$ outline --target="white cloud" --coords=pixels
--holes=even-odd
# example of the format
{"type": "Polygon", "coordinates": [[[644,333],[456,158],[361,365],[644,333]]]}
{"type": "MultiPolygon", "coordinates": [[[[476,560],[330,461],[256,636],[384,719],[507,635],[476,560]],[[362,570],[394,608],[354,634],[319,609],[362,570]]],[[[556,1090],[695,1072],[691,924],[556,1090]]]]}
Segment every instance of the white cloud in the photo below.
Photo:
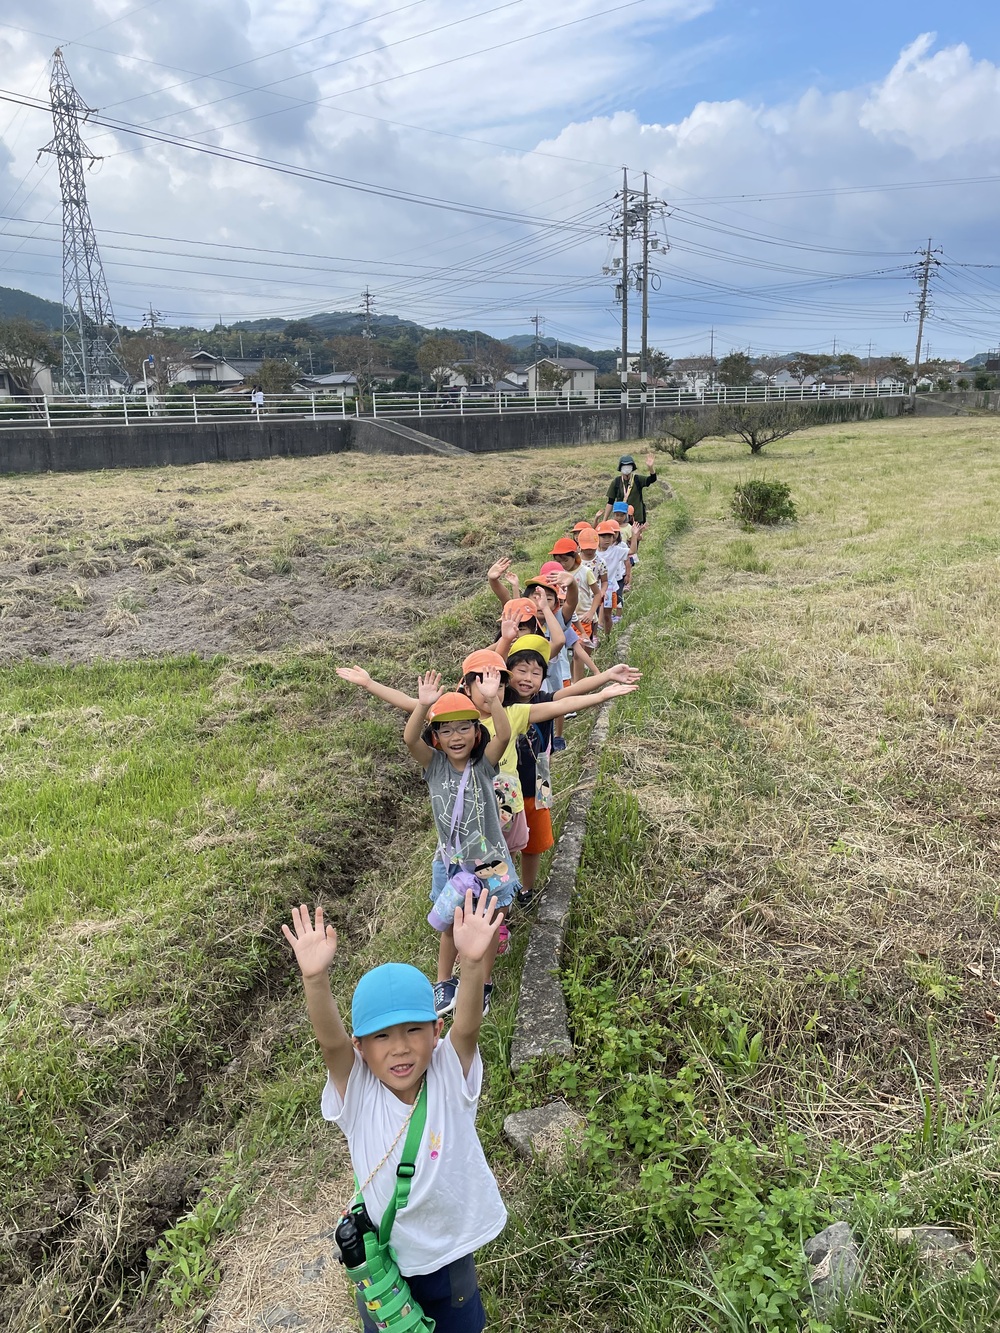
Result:
{"type": "MultiPolygon", "coordinates": [[[[489,8],[489,0],[459,12],[442,0],[423,2],[359,28],[348,26],[382,11],[376,0],[337,7],[336,17],[314,0],[171,0],[125,17],[64,51],[77,86],[90,104],[139,124],[440,200],[466,200],[493,209],[542,217],[568,217],[589,211],[581,230],[527,232],[523,227],[435,210],[264,171],[93,127],[85,132],[95,149],[107,155],[88,184],[115,305],[132,322],[151,299],[162,311],[201,312],[209,319],[355,306],[366,282],[380,298],[380,308],[431,323],[478,324],[499,333],[527,330],[526,317],[538,307],[551,326],[595,345],[615,342],[617,313],[600,269],[610,253],[605,231],[622,161],[653,174],[653,187],[679,211],[668,222],[674,246],[654,303],[654,336],[679,349],[714,323],[723,338],[784,347],[829,342],[829,337],[902,347],[911,331],[903,323],[912,285],[904,274],[870,279],[856,288],[831,280],[829,275],[901,266],[930,233],[959,258],[998,261],[995,185],[809,197],[830,188],[1000,173],[1000,70],[961,45],[936,50],[927,36],[910,43],[875,86],[803,93],[779,104],[700,100],[680,120],[656,123],[656,83],[675,92],[696,65],[708,63],[726,34],[688,39],[684,21],[699,15],[710,17],[711,0],[657,0],[414,76],[399,75],[594,11],[586,0],[543,11],[527,3],[430,36],[421,35],[457,16],[489,8]],[[111,248],[159,244],[111,236],[113,230],[330,255],[319,272],[280,266],[308,262],[278,257],[257,269],[111,248]],[[639,96],[652,111],[644,121],[630,107],[639,96]],[[256,61],[254,57],[295,43],[309,44],[256,61]],[[535,154],[489,145],[522,144],[535,154]]],[[[51,136],[45,114],[24,112],[8,133],[13,109],[0,104],[0,212],[58,222],[58,186],[52,160],[33,166],[36,149],[51,136]]],[[[58,227],[39,229],[50,241],[0,239],[0,283],[58,295],[58,227]]],[[[10,0],[4,22],[70,39],[114,17],[115,9],[58,1],[39,19],[25,0],[10,0]]],[[[13,87],[44,92],[44,68],[54,42],[0,25],[0,55],[13,87]]],[[[941,337],[977,338],[981,309],[964,324],[969,334],[941,325],[941,337]]],[[[939,301],[939,316],[962,324],[957,297],[939,301]]]]}

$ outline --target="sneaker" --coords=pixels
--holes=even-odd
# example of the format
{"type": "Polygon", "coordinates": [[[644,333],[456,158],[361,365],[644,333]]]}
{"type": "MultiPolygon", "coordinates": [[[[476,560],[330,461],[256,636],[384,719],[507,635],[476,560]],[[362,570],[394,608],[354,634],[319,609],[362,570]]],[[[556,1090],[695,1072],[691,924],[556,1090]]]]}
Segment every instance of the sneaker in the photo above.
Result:
{"type": "Polygon", "coordinates": [[[492,982],[484,984],[483,1013],[484,1017],[490,1013],[491,999],[494,988],[494,984],[492,982]]]}
{"type": "Polygon", "coordinates": [[[567,747],[567,743],[565,737],[556,736],[552,738],[551,748],[553,753],[565,751],[567,747]]]}
{"type": "Polygon", "coordinates": [[[531,890],[519,889],[516,894],[516,903],[518,908],[522,911],[528,910],[532,907],[534,899],[534,892],[531,890]]]}
{"type": "Polygon", "coordinates": [[[457,997],[458,982],[454,976],[447,980],[437,982],[434,987],[434,1006],[437,1016],[444,1016],[454,1011],[457,997]]]}
{"type": "Polygon", "coordinates": [[[505,920],[500,925],[498,934],[499,940],[497,951],[498,956],[505,954],[509,948],[510,942],[510,932],[505,920]]]}

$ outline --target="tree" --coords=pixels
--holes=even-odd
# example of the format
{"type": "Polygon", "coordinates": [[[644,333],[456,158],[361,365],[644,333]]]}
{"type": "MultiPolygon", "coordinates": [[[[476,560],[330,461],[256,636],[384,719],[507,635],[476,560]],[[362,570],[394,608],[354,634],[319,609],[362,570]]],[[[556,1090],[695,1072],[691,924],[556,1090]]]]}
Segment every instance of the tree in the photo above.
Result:
{"type": "Polygon", "coordinates": [[[265,394],[279,395],[288,394],[299,374],[298,368],[292,363],[286,360],[275,358],[267,358],[262,363],[260,369],[255,378],[265,394]]]}
{"type": "Polygon", "coordinates": [[[764,402],[762,403],[731,404],[719,410],[719,433],[736,434],[748,444],[753,455],[759,454],[767,444],[805,428],[810,422],[807,414],[782,402],[764,402]]]}
{"type": "Polygon", "coordinates": [[[745,353],[734,350],[720,360],[717,371],[717,378],[724,386],[739,386],[751,384],[753,375],[753,365],[749,356],[745,353]]]}
{"type": "Polygon", "coordinates": [[[756,359],[755,370],[762,374],[769,385],[777,374],[788,365],[788,358],[783,356],[761,356],[756,359]]]}
{"type": "Polygon", "coordinates": [[[873,379],[878,382],[884,379],[894,378],[900,382],[906,384],[910,383],[912,366],[905,357],[897,354],[887,357],[871,358],[868,368],[873,379]]]}
{"type": "Polygon", "coordinates": [[[667,375],[673,362],[671,357],[657,350],[650,350],[647,357],[647,367],[649,379],[653,382],[664,379],[667,375]]]}
{"type": "Polygon", "coordinates": [[[6,371],[15,389],[26,395],[31,395],[37,388],[37,378],[39,367],[53,367],[60,363],[53,337],[43,326],[22,317],[0,320],[0,368],[6,371]]]}
{"type": "Polygon", "coordinates": [[[488,381],[493,384],[504,377],[513,364],[512,350],[509,345],[499,340],[479,335],[476,341],[473,362],[475,369],[488,381]]]}
{"type": "Polygon", "coordinates": [[[306,320],[296,320],[287,324],[281,332],[284,339],[289,342],[293,343],[299,340],[304,340],[308,342],[318,341],[320,337],[313,325],[306,320]]]}
{"type": "Polygon", "coordinates": [[[855,355],[846,353],[839,356],[836,366],[840,373],[846,377],[852,384],[861,374],[863,369],[861,360],[855,355]]]}
{"type": "Polygon", "coordinates": [[[536,364],[536,383],[538,391],[545,393],[561,394],[564,387],[569,381],[572,376],[564,368],[551,361],[543,360],[536,364]]]}
{"type": "Polygon", "coordinates": [[[658,438],[653,441],[654,448],[663,450],[679,461],[685,459],[689,450],[706,438],[721,433],[717,413],[713,412],[703,413],[681,413],[668,418],[662,423],[661,430],[668,439],[658,438]]]}
{"type": "Polygon", "coordinates": [[[332,338],[327,345],[338,369],[346,369],[352,373],[357,381],[358,393],[363,397],[370,393],[374,380],[373,369],[375,365],[377,346],[376,340],[357,335],[343,335],[332,338]]]}
{"type": "Polygon", "coordinates": [[[438,393],[455,365],[463,356],[463,349],[454,339],[437,335],[429,335],[418,345],[416,352],[416,363],[419,368],[432,382],[438,393]]]}
{"type": "Polygon", "coordinates": [[[826,362],[827,358],[801,352],[796,352],[787,362],[788,371],[801,387],[806,377],[815,376],[826,362]]]}
{"type": "Polygon", "coordinates": [[[170,388],[169,371],[171,364],[181,363],[184,359],[184,351],[180,343],[171,338],[146,332],[137,332],[123,336],[121,343],[124,365],[134,383],[142,384],[144,380],[143,367],[145,363],[145,381],[153,391],[165,392],[170,388]],[[151,367],[148,363],[148,356],[155,358],[151,367]]]}

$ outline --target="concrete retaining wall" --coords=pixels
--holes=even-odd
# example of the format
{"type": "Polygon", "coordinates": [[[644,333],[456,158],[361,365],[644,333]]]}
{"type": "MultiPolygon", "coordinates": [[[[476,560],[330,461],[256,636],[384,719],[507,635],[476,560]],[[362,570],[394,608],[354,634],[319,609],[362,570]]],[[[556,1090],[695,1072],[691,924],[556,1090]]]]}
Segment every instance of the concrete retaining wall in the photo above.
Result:
{"type": "Polygon", "coordinates": [[[960,391],[938,392],[916,395],[916,401],[918,412],[925,404],[929,406],[935,403],[941,403],[957,408],[1000,411],[1000,390],[960,391]]]}
{"type": "MultiPolygon", "coordinates": [[[[211,461],[247,461],[278,457],[305,457],[350,451],[393,455],[503,452],[592,443],[613,446],[657,434],[665,420],[679,412],[701,414],[716,410],[695,404],[681,408],[631,409],[626,412],[596,410],[472,416],[446,415],[417,418],[293,420],[152,425],[132,428],[98,427],[58,430],[0,430],[0,474],[96,470],[116,468],[178,466],[211,461]]],[[[858,400],[827,401],[819,405],[825,419],[847,421],[902,413],[906,399],[858,400]]]]}

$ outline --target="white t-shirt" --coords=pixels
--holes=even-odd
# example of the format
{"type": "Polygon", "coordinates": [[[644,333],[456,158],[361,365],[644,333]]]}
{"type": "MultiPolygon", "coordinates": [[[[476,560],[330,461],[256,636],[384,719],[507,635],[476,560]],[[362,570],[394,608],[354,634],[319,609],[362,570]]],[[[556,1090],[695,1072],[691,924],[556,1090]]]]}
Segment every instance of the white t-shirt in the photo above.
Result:
{"type": "MultiPolygon", "coordinates": [[[[448,1035],[436,1045],[427,1074],[427,1117],[406,1207],[397,1212],[390,1241],[404,1276],[431,1273],[468,1254],[500,1234],[508,1216],[476,1132],[475,1123],[484,1065],[477,1050],[467,1079],[448,1035]]],[[[329,1076],[321,1098],[321,1114],[344,1131],[357,1181],[363,1182],[399,1132],[411,1109],[373,1075],[357,1051],[343,1102],[329,1076]]],[[[396,1171],[405,1141],[405,1134],[363,1193],[369,1217],[378,1224],[395,1189],[396,1171]]]]}
{"type": "Polygon", "coordinates": [[[617,591],[621,584],[629,554],[629,547],[619,542],[601,551],[600,556],[608,570],[608,592],[617,591]]]}

